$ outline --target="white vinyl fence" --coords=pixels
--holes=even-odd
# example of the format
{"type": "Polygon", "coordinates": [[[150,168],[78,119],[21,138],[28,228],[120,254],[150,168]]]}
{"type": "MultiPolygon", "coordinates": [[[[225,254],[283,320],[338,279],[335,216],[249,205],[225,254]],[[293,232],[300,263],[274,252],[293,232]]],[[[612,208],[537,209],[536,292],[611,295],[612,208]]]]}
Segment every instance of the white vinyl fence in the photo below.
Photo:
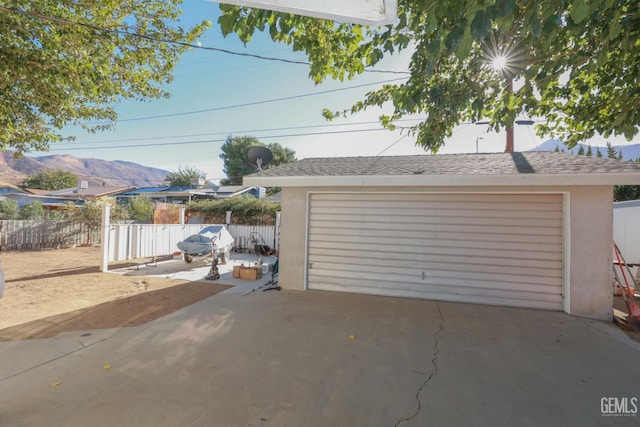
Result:
{"type": "MultiPolygon", "coordinates": [[[[113,224],[109,226],[108,239],[105,245],[109,262],[114,262],[140,258],[146,258],[173,254],[178,251],[177,243],[192,235],[196,234],[205,227],[222,224],[175,225],[171,224],[113,224]]],[[[259,244],[263,244],[271,247],[275,247],[275,226],[255,226],[231,225],[227,227],[235,241],[235,247],[240,250],[252,250],[252,237],[256,238],[259,244]]]]}

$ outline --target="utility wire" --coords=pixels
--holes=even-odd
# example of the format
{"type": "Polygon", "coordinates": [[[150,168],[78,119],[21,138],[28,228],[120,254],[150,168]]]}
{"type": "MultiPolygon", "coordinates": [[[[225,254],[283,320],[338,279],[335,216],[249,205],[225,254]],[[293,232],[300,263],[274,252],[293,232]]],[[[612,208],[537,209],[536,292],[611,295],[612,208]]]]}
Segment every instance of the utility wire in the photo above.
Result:
{"type": "MultiPolygon", "coordinates": [[[[405,80],[405,78],[398,78],[387,80],[363,84],[342,88],[333,89],[311,93],[295,95],[285,97],[252,102],[211,108],[198,110],[160,115],[115,120],[116,123],[140,121],[189,115],[198,114],[208,112],[226,110],[253,106],[290,100],[313,96],[326,94],[364,87],[405,80]]],[[[109,122],[89,122],[88,125],[94,125],[108,123],[109,122]]]]}
{"type": "MultiPolygon", "coordinates": [[[[364,125],[379,124],[380,122],[376,120],[374,121],[366,121],[347,123],[329,123],[317,125],[291,126],[285,127],[254,129],[238,130],[211,132],[207,133],[154,136],[145,137],[112,139],[108,140],[86,141],[60,142],[54,145],[58,146],[69,144],[75,145],[80,144],[92,144],[137,141],[162,140],[180,138],[186,138],[203,137],[217,135],[227,135],[250,134],[261,132],[284,131],[305,129],[322,128],[342,127],[351,126],[364,125]]],[[[424,120],[424,118],[405,118],[396,120],[396,122],[400,122],[424,120]]]]}
{"type": "MultiPolygon", "coordinates": [[[[135,148],[148,147],[155,147],[177,145],[189,145],[216,142],[225,142],[226,138],[224,139],[212,139],[193,141],[181,141],[161,143],[151,144],[116,145],[96,147],[78,147],[54,148],[50,148],[49,151],[89,150],[108,149],[135,148]]],[[[370,128],[368,129],[361,129],[323,132],[314,132],[290,134],[257,136],[256,139],[280,138],[284,138],[305,136],[324,135],[353,133],[379,131],[388,130],[384,128],[370,128]]]]}
{"type": "MultiPolygon", "coordinates": [[[[306,61],[291,60],[283,58],[273,57],[234,51],[226,49],[211,47],[168,39],[158,38],[135,32],[132,32],[119,29],[113,29],[101,27],[91,24],[59,18],[22,10],[0,6],[0,10],[7,12],[28,16],[42,20],[60,23],[62,24],[79,26],[103,33],[111,33],[126,36],[139,38],[155,42],[159,42],[197,49],[204,50],[214,51],[231,55],[254,58],[262,60],[274,61],[292,64],[305,65],[311,65],[306,61]]],[[[410,73],[405,71],[381,70],[365,69],[364,72],[375,73],[397,74],[410,75],[410,73]]]]}

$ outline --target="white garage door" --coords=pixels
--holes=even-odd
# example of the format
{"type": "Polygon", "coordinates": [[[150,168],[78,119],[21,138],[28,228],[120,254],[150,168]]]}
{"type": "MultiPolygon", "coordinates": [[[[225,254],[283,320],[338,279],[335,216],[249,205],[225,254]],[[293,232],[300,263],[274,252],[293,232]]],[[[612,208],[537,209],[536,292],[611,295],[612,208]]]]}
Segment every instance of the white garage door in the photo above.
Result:
{"type": "Polygon", "coordinates": [[[562,241],[562,194],[463,194],[379,193],[314,193],[310,195],[307,284],[310,289],[410,297],[556,310],[562,310],[562,241]]]}

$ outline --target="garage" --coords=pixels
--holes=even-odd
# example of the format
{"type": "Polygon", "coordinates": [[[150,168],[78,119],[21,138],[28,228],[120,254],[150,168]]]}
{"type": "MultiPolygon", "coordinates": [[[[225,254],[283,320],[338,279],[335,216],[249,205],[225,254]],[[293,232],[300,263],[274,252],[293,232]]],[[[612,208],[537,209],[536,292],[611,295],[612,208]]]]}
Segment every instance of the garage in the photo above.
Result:
{"type": "Polygon", "coordinates": [[[308,158],[257,172],[244,178],[244,185],[282,188],[279,271],[279,284],[284,289],[295,291],[356,293],[561,311],[575,315],[611,321],[613,314],[612,269],[613,185],[640,185],[640,163],[551,152],[504,153],[308,158]]]}
{"type": "Polygon", "coordinates": [[[562,309],[563,222],[561,194],[499,194],[359,193],[343,192],[339,193],[311,193],[309,201],[308,263],[307,284],[309,289],[419,298],[558,310],[562,309]]]}

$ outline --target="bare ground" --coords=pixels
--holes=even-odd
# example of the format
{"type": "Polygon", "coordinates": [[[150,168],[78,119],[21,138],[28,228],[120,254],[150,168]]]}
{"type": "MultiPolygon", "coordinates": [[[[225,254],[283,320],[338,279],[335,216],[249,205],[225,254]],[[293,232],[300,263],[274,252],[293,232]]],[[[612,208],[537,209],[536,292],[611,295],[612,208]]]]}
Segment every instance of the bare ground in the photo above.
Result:
{"type": "Polygon", "coordinates": [[[189,282],[175,279],[106,273],[99,272],[101,250],[99,246],[54,250],[0,252],[0,258],[5,276],[5,288],[4,297],[0,299],[0,340],[11,340],[52,337],[62,332],[135,326],[165,315],[222,291],[229,286],[211,283],[189,282]]]}

